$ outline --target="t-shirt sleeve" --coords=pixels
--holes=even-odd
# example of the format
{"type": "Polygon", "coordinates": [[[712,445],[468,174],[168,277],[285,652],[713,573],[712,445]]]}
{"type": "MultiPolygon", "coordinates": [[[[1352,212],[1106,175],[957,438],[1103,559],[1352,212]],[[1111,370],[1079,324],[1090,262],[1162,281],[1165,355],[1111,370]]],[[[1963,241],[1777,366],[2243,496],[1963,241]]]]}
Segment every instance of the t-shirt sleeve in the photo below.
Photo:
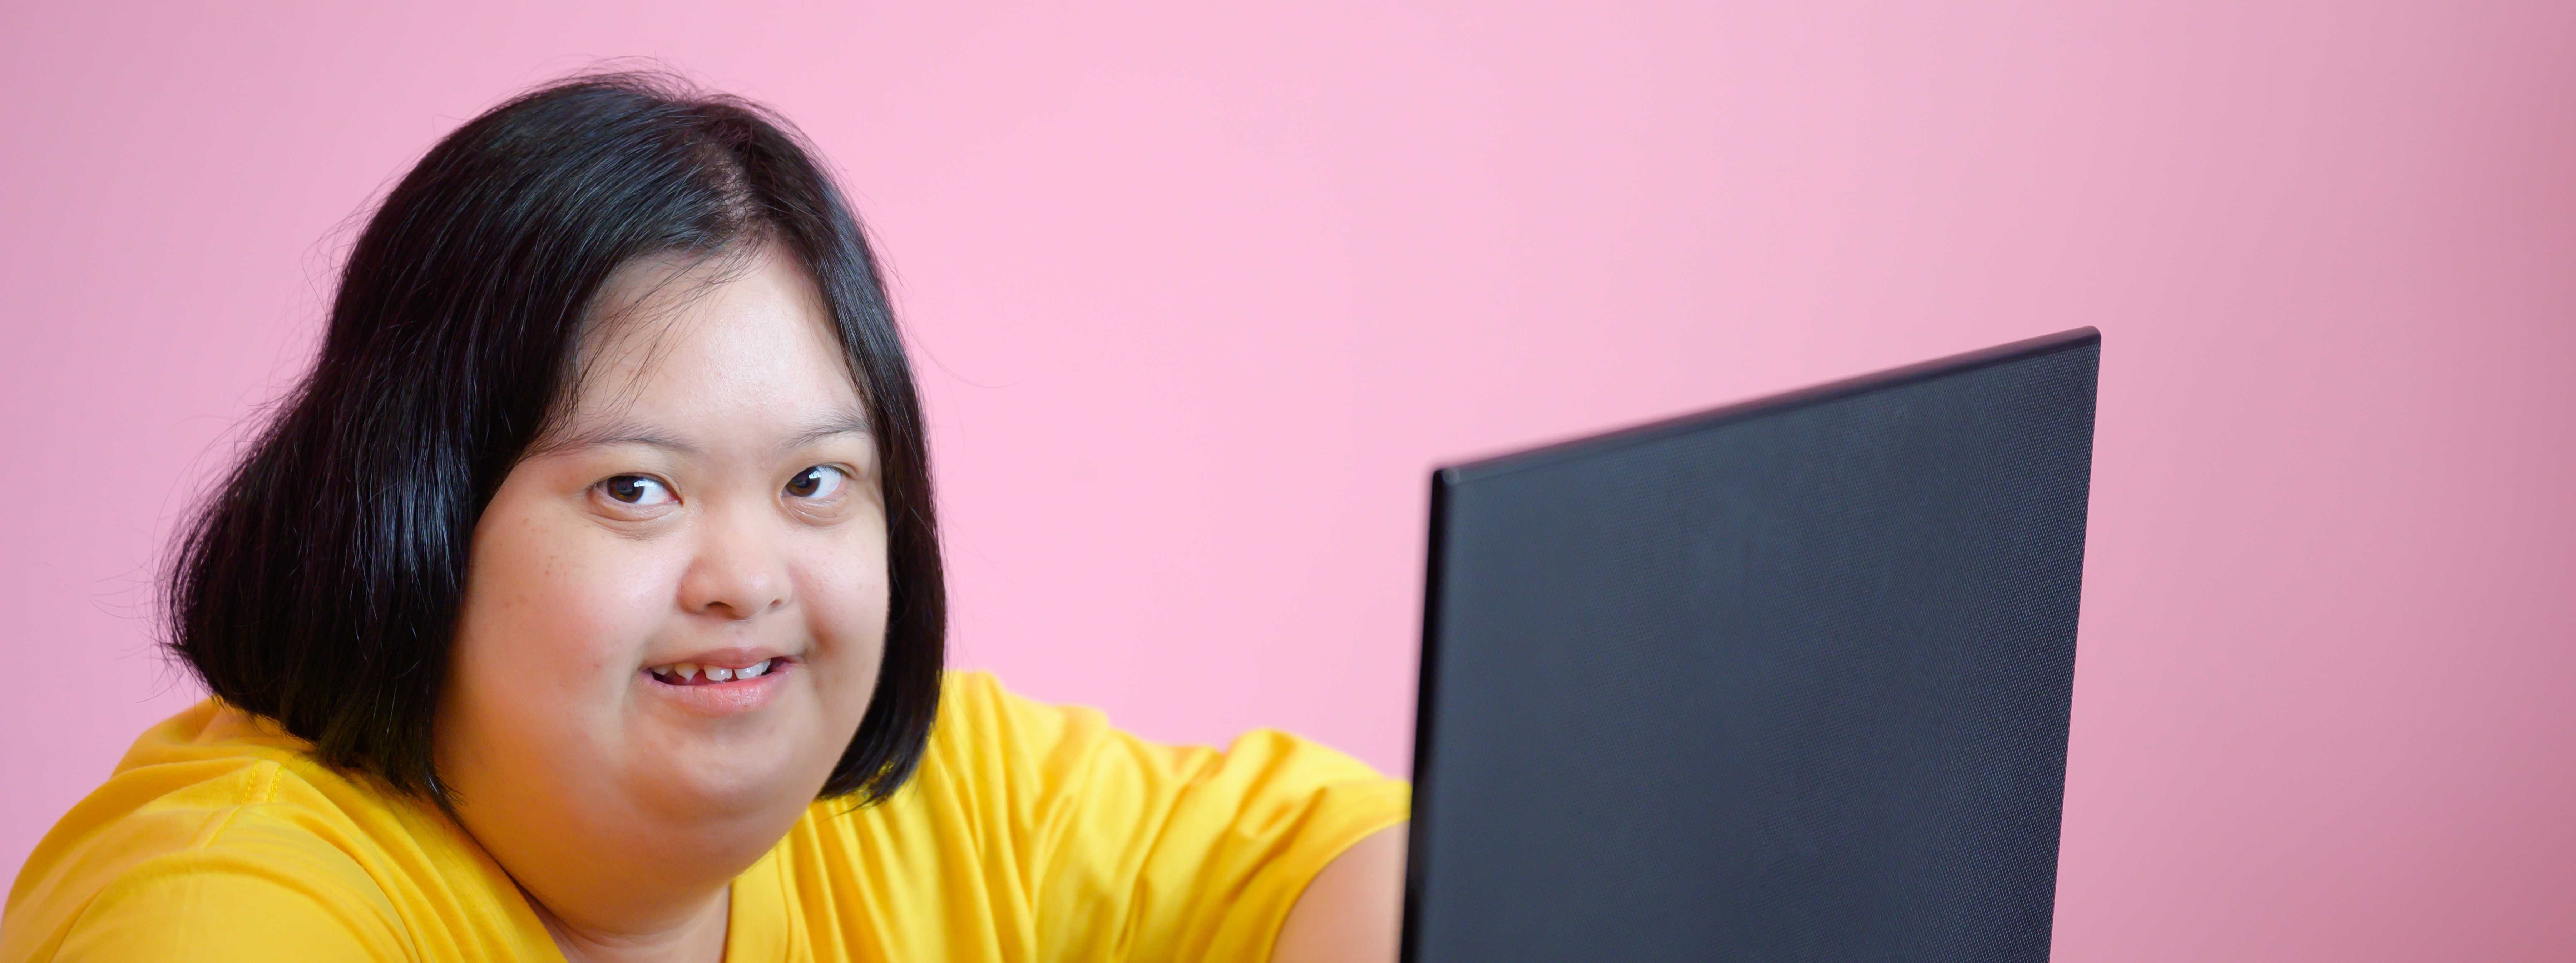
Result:
{"type": "Polygon", "coordinates": [[[390,961],[412,957],[389,921],[391,907],[371,904],[344,881],[331,879],[331,868],[300,864],[291,852],[250,853],[230,849],[175,852],[134,865],[102,890],[66,932],[52,959],[64,963],[186,960],[205,961],[390,961]]]}
{"type": "Polygon", "coordinates": [[[1224,749],[1156,744],[1112,727],[1098,709],[1047,704],[1005,691],[986,673],[955,673],[951,679],[954,719],[1003,781],[1012,835],[1041,943],[1059,960],[1266,960],[1282,922],[1311,879],[1352,844],[1408,818],[1410,786],[1313,740],[1269,728],[1242,735],[1224,749]]]}

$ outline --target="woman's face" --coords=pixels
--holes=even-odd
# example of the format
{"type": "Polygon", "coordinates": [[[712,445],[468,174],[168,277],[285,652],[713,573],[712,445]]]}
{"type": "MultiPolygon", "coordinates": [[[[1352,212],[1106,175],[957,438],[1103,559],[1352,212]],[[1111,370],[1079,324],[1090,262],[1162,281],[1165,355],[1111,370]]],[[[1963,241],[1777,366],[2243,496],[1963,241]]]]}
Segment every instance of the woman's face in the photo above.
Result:
{"type": "Polygon", "coordinates": [[[888,606],[886,523],[876,458],[860,399],[815,290],[792,260],[760,253],[729,265],[715,259],[679,273],[670,259],[639,260],[610,280],[584,356],[588,371],[567,416],[506,477],[477,526],[453,657],[438,713],[435,752],[468,830],[532,891],[571,899],[593,884],[545,877],[570,861],[608,869],[630,856],[671,863],[745,861],[770,847],[813,799],[860,724],[879,673],[888,606]]]}

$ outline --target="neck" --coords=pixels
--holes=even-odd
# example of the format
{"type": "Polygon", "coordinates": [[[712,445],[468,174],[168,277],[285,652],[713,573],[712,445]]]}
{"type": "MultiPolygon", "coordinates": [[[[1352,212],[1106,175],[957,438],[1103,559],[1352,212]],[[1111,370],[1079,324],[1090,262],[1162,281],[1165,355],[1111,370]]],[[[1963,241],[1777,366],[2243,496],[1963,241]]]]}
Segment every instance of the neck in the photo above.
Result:
{"type": "Polygon", "coordinates": [[[519,820],[500,820],[475,833],[470,816],[461,823],[451,821],[461,839],[482,850],[512,882],[569,963],[661,963],[713,963],[721,959],[729,926],[730,881],[767,851],[760,832],[725,826],[699,835],[700,846],[643,847],[582,840],[584,834],[562,826],[548,827],[552,832],[527,832],[519,820]]]}
{"type": "Polygon", "coordinates": [[[662,920],[650,921],[632,919],[592,922],[566,918],[523,887],[522,891],[568,963],[705,963],[722,960],[729,921],[729,885],[720,888],[698,906],[662,920]]]}

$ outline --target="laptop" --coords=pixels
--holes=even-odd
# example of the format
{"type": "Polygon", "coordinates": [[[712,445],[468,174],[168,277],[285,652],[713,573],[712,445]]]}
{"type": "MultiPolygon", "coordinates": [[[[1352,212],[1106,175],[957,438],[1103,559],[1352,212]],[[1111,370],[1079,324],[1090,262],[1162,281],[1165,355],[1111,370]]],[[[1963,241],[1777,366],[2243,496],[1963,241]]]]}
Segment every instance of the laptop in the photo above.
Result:
{"type": "Polygon", "coordinates": [[[2041,961],[2049,954],[2088,493],[2100,334],[2084,328],[1544,447],[1442,467],[1434,472],[1403,940],[1405,961],[2041,961]]]}

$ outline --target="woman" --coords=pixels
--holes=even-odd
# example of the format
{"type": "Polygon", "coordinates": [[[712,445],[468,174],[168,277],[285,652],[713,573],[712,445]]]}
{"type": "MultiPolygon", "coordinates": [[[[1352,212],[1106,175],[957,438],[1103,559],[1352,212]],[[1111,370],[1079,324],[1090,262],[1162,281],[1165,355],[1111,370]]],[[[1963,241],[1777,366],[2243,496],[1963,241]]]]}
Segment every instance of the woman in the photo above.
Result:
{"type": "Polygon", "coordinates": [[[1039,704],[943,666],[944,596],[924,437],[913,385],[874,262],[840,193],[784,123],[740,99],[698,96],[654,77],[618,73],[560,83],[508,102],[450,134],[388,195],[349,256],[317,365],[189,531],[169,584],[174,646],[213,697],[146,732],[104,785],[64,817],[27,860],[0,920],[0,960],[324,959],[817,960],[1392,959],[1408,787],[1322,746],[1266,730],[1218,751],[1151,745],[1108,727],[1096,711],[1039,704]]]}

